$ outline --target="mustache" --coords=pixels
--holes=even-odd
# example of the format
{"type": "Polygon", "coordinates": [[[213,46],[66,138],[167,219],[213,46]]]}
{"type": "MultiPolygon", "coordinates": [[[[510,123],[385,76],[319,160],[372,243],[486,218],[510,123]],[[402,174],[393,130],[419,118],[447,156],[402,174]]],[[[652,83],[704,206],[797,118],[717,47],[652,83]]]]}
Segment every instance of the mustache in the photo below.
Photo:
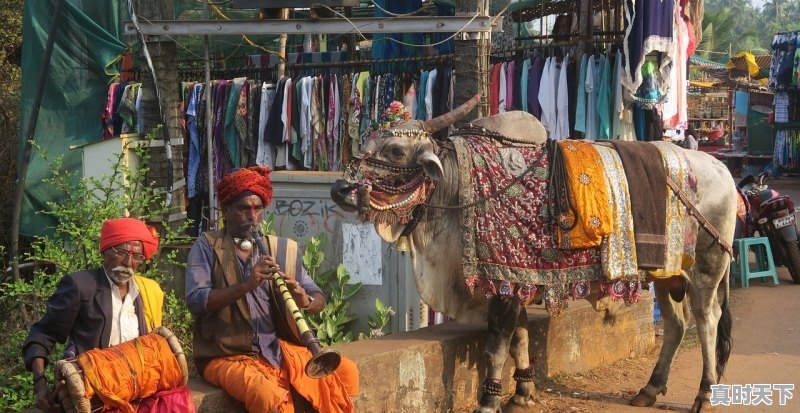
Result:
{"type": "Polygon", "coordinates": [[[134,274],[134,270],[130,267],[124,266],[117,266],[112,269],[112,272],[116,274],[122,275],[126,275],[131,278],[134,274]]]}
{"type": "Polygon", "coordinates": [[[258,222],[252,221],[254,222],[244,223],[240,226],[240,230],[242,231],[249,232],[247,233],[252,232],[257,230],[259,226],[258,222]]]}

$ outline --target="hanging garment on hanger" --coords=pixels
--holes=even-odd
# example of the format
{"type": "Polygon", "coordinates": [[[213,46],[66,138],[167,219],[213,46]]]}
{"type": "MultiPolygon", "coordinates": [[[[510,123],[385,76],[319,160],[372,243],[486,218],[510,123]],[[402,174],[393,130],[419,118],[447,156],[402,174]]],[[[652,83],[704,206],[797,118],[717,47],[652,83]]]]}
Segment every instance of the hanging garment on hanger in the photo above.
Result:
{"type": "Polygon", "coordinates": [[[522,61],[522,69],[520,77],[520,96],[521,110],[525,112],[529,112],[528,93],[528,88],[529,78],[531,67],[531,59],[529,58],[522,61]]]}
{"type": "Polygon", "coordinates": [[[568,53],[563,59],[560,66],[556,66],[559,72],[558,77],[556,99],[556,126],[554,139],[567,139],[570,137],[569,132],[569,100],[567,76],[569,57],[568,53]]]}
{"type": "Polygon", "coordinates": [[[539,100],[539,92],[546,61],[543,57],[538,56],[533,59],[531,66],[531,71],[528,80],[528,94],[527,98],[529,111],[532,115],[541,120],[542,110],[539,100]]]}
{"type": "Polygon", "coordinates": [[[586,84],[588,58],[587,54],[583,54],[580,60],[580,66],[577,85],[576,120],[575,119],[574,129],[578,132],[585,134],[586,132],[586,116],[587,94],[586,84]]]}
{"type": "Polygon", "coordinates": [[[489,112],[490,116],[495,115],[499,113],[498,108],[499,108],[500,72],[502,68],[502,63],[497,63],[492,66],[491,73],[491,79],[489,87],[489,112]]]}
{"type": "Polygon", "coordinates": [[[507,62],[500,63],[501,68],[500,69],[498,86],[499,90],[498,97],[498,113],[505,113],[507,110],[507,96],[508,92],[507,83],[507,62]]]}
{"type": "Polygon", "coordinates": [[[261,86],[261,90],[260,103],[258,116],[259,122],[258,124],[256,165],[267,166],[273,169],[275,168],[275,146],[266,140],[266,132],[269,116],[271,112],[273,103],[276,99],[276,91],[277,85],[264,82],[261,86]]]}
{"type": "Polygon", "coordinates": [[[597,95],[597,110],[599,122],[598,127],[598,139],[611,139],[611,115],[612,93],[612,87],[611,83],[612,73],[611,57],[605,56],[600,74],[600,82],[597,95]]]}

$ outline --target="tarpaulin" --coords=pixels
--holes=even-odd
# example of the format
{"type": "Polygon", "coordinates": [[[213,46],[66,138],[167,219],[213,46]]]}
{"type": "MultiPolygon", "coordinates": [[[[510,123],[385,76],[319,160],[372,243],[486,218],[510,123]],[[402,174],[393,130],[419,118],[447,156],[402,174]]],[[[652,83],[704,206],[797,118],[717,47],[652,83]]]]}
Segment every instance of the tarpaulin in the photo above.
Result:
{"type": "MultiPolygon", "coordinates": [[[[71,171],[81,171],[81,152],[68,150],[70,145],[79,145],[101,139],[101,120],[109,83],[118,74],[112,66],[120,58],[126,46],[120,41],[120,26],[119,2],[112,0],[64,0],[65,4],[59,19],[52,56],[34,138],[37,144],[43,148],[50,159],[63,154],[63,169],[71,171]]],[[[43,64],[45,46],[56,0],[37,0],[24,2],[23,31],[21,111],[19,156],[20,166],[28,124],[38,86],[39,69],[43,64]]],[[[28,167],[21,219],[20,233],[27,235],[43,235],[51,232],[48,228],[55,225],[54,218],[36,212],[48,209],[48,201],[58,202],[59,192],[41,181],[51,175],[48,164],[34,147],[28,167]]]]}

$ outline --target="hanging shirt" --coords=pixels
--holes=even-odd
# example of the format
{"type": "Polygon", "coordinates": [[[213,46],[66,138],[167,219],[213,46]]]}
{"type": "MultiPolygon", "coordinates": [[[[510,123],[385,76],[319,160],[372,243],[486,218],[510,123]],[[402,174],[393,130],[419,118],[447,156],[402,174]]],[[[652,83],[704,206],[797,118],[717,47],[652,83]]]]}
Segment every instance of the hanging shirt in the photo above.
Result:
{"type": "Polygon", "coordinates": [[[522,70],[520,80],[520,87],[521,89],[520,93],[521,99],[521,110],[529,113],[528,94],[528,81],[531,63],[531,59],[525,59],[522,64],[522,70]]]}
{"type": "Polygon", "coordinates": [[[435,84],[437,76],[437,69],[434,69],[429,72],[428,81],[426,87],[425,105],[426,115],[426,120],[432,119],[433,115],[433,102],[434,96],[433,91],[435,84]]]}
{"type": "Polygon", "coordinates": [[[599,60],[602,56],[597,58],[593,55],[588,58],[587,64],[585,85],[586,95],[586,125],[585,138],[594,140],[598,138],[599,120],[597,110],[597,91],[600,68],[602,64],[599,60]]]}
{"type": "Polygon", "coordinates": [[[556,126],[554,139],[569,139],[569,110],[568,87],[567,76],[569,57],[568,53],[563,59],[560,65],[560,68],[556,66],[559,72],[558,76],[556,100],[556,126]]]}
{"type": "Polygon", "coordinates": [[[514,110],[514,85],[515,65],[515,61],[509,61],[506,66],[506,89],[505,110],[510,111],[514,110]]]}
{"type": "Polygon", "coordinates": [[[540,121],[548,132],[548,137],[552,137],[555,129],[555,121],[554,116],[551,115],[551,111],[555,109],[555,103],[554,99],[555,93],[551,70],[553,57],[548,57],[545,61],[539,86],[538,97],[539,104],[541,105],[541,114],[540,121]]]}
{"type": "Polygon", "coordinates": [[[489,103],[489,112],[490,116],[498,114],[499,102],[499,93],[500,71],[502,67],[502,64],[498,63],[492,66],[491,76],[489,103]]]}
{"type": "Polygon", "coordinates": [[[274,145],[266,141],[266,130],[268,118],[271,111],[271,107],[276,95],[276,85],[264,82],[262,85],[262,90],[260,98],[258,132],[258,140],[256,160],[256,165],[267,166],[274,169],[275,156],[274,145]]]}
{"type": "Polygon", "coordinates": [[[585,134],[586,130],[586,101],[587,97],[585,84],[586,84],[587,63],[588,59],[586,54],[583,54],[580,60],[580,64],[577,88],[576,117],[574,127],[575,130],[585,134]]]}
{"type": "Polygon", "coordinates": [[[623,56],[621,52],[617,51],[614,61],[614,71],[612,79],[613,101],[611,114],[612,118],[611,137],[612,139],[621,138],[622,131],[621,124],[624,108],[623,95],[623,91],[621,79],[623,68],[622,62],[623,56]]]}
{"type": "Polygon", "coordinates": [[[600,83],[598,88],[597,101],[597,110],[599,122],[598,129],[598,139],[611,139],[611,104],[612,100],[611,89],[611,73],[612,69],[610,65],[610,58],[603,61],[600,78],[600,83]]]}
{"type": "Polygon", "coordinates": [[[528,97],[527,95],[529,113],[530,113],[538,119],[541,119],[541,106],[538,98],[539,94],[540,84],[546,60],[540,57],[535,57],[531,64],[531,69],[528,81],[528,97]]]}
{"type": "Polygon", "coordinates": [[[507,84],[507,64],[502,62],[500,71],[498,87],[499,87],[498,102],[498,113],[506,113],[506,108],[507,94],[508,92],[506,82],[507,84]]]}

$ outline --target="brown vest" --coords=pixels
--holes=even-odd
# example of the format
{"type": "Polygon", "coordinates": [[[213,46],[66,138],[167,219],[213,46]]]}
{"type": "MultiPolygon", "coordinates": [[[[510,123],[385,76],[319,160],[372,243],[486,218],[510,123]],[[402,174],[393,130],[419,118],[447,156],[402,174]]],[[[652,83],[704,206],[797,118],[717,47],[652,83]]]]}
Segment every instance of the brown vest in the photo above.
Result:
{"type": "MultiPolygon", "coordinates": [[[[193,334],[193,352],[198,373],[202,376],[203,371],[208,362],[214,358],[233,355],[256,355],[253,345],[254,332],[248,304],[245,295],[234,303],[206,316],[195,318],[193,334]]],[[[204,233],[214,251],[214,260],[211,281],[213,289],[223,289],[244,282],[236,251],[236,246],[224,228],[220,231],[204,233]]],[[[286,242],[285,253],[275,259],[285,273],[297,274],[297,243],[292,240],[268,236],[266,241],[271,255],[277,250],[278,242],[286,242]]],[[[271,310],[281,316],[273,317],[279,337],[297,342],[296,326],[286,324],[287,316],[284,305],[272,305],[271,310]],[[282,333],[288,330],[291,334],[282,333]]],[[[272,304],[283,302],[275,300],[279,294],[273,294],[272,304]]],[[[270,288],[271,293],[276,288],[270,288]]]]}

